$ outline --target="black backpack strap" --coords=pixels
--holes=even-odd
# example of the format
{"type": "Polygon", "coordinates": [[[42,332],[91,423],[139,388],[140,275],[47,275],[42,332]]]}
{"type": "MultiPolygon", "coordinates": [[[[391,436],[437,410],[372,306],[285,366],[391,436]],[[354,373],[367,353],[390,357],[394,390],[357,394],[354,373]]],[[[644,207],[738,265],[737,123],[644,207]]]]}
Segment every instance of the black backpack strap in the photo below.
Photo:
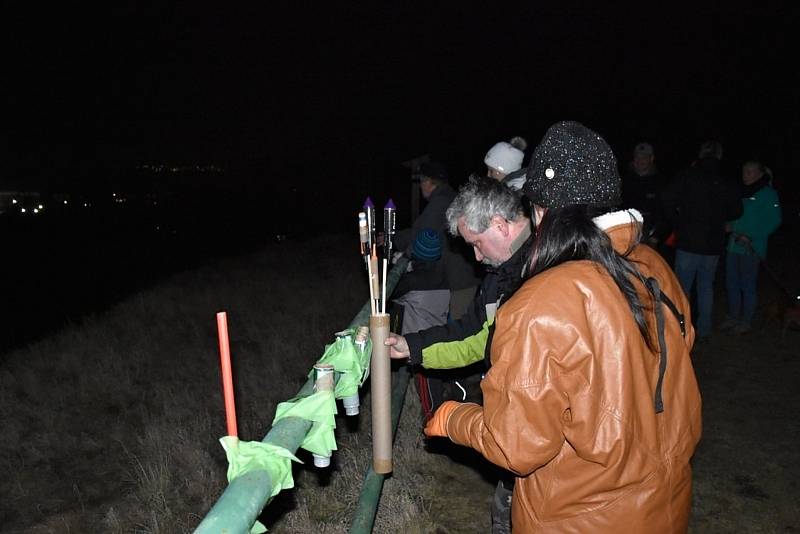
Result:
{"type": "Polygon", "coordinates": [[[660,297],[661,301],[667,306],[678,321],[682,335],[685,339],[686,333],[686,325],[685,316],[679,312],[673,301],[664,293],[660,291],[660,297]]]}
{"type": "Polygon", "coordinates": [[[655,391],[654,400],[655,410],[657,414],[663,412],[662,386],[667,364],[668,352],[664,332],[664,316],[662,308],[659,304],[664,301],[664,297],[661,291],[657,280],[651,277],[646,280],[646,286],[652,294],[656,303],[654,307],[655,311],[657,326],[658,339],[660,350],[659,373],[655,391]]]}

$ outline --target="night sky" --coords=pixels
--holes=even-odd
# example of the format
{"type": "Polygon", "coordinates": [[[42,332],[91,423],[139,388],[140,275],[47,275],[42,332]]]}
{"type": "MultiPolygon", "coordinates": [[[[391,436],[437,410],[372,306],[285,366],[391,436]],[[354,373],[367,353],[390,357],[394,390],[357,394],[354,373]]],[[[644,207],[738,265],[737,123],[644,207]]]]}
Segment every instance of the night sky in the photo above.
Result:
{"type": "Polygon", "coordinates": [[[519,134],[527,138],[532,149],[552,122],[565,119],[580,120],[604,135],[624,162],[634,143],[644,139],[654,143],[660,165],[673,171],[689,162],[698,144],[708,137],[722,138],[730,166],[759,155],[779,173],[796,175],[800,162],[800,125],[793,83],[798,8],[789,3],[758,2],[746,7],[731,5],[657,8],[651,3],[615,8],[596,1],[591,8],[570,3],[512,2],[466,9],[465,4],[413,3],[372,5],[337,2],[263,2],[246,7],[217,4],[209,9],[187,1],[169,7],[109,6],[98,9],[43,6],[14,1],[2,11],[5,98],[9,111],[0,125],[0,179],[45,187],[55,182],[68,190],[90,175],[146,163],[217,164],[240,170],[225,178],[261,190],[272,181],[292,180],[301,188],[353,187],[365,190],[406,175],[399,162],[427,152],[444,161],[457,181],[482,167],[483,154],[495,142],[519,134]]]}

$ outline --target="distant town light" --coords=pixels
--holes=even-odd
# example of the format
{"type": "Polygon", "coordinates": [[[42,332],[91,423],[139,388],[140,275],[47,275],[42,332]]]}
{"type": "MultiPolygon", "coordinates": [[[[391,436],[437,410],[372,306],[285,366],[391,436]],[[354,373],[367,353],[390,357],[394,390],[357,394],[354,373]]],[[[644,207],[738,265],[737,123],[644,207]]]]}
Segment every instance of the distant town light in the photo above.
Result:
{"type": "Polygon", "coordinates": [[[41,209],[39,210],[43,209],[43,205],[41,204],[40,204],[38,205],[38,209],[41,209]]]}
{"type": "Polygon", "coordinates": [[[65,199],[63,202],[64,205],[67,205],[68,203],[67,199],[66,201],[65,199]]]}
{"type": "Polygon", "coordinates": [[[17,200],[16,199],[12,199],[12,204],[17,204],[17,200]]]}
{"type": "Polygon", "coordinates": [[[34,208],[33,211],[34,214],[38,214],[39,213],[39,209],[38,208],[34,208]]]}
{"type": "Polygon", "coordinates": [[[112,193],[112,196],[115,197],[116,197],[116,193],[112,193]]]}
{"type": "Polygon", "coordinates": [[[21,213],[26,213],[26,209],[25,208],[21,208],[21,213]]]}

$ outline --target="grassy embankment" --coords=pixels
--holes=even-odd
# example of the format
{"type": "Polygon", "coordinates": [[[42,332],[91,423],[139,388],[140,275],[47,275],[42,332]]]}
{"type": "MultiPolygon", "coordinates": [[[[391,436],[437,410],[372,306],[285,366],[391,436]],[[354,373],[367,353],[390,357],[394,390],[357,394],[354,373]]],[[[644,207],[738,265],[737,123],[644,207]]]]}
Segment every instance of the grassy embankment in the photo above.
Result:
{"type": "MultiPolygon", "coordinates": [[[[347,254],[352,241],[327,239],[305,244],[284,243],[248,257],[215,261],[132,296],[110,309],[19,350],[3,355],[0,371],[0,415],[4,424],[0,439],[0,529],[4,532],[187,532],[197,525],[226,485],[224,454],[217,440],[225,431],[219,380],[214,312],[227,309],[235,371],[240,437],[260,440],[268,429],[277,403],[292,398],[333,333],[345,326],[368,297],[361,264],[355,253],[347,254]]],[[[262,518],[274,532],[346,532],[370,452],[368,397],[358,420],[339,419],[339,448],[332,470],[320,471],[304,465],[295,469],[298,489],[279,494],[262,518]]],[[[435,473],[452,470],[447,458],[420,454],[419,408],[410,394],[398,445],[395,477],[386,485],[377,532],[432,532],[442,525],[432,518],[441,510],[432,497],[439,491],[435,473]]],[[[467,495],[466,482],[449,483],[467,495]]]]}
{"type": "MultiPolygon", "coordinates": [[[[4,532],[117,532],[170,533],[191,531],[225,487],[225,459],[216,439],[225,431],[219,388],[214,312],[228,309],[236,376],[240,434],[243,439],[261,439],[271,420],[276,403],[291,397],[305,380],[305,375],[335,331],[346,325],[367,297],[359,258],[346,252],[352,240],[306,244],[286,243],[257,255],[211,263],[136,295],[104,313],[5,356],[0,371],[0,471],[0,529],[4,532]]],[[[777,319],[769,314],[781,295],[767,277],[761,277],[759,319],[755,332],[739,338],[718,334],[693,354],[704,401],[704,436],[695,456],[694,502],[690,533],[753,533],[798,532],[798,412],[800,402],[795,383],[800,364],[797,348],[799,332],[790,330],[783,339],[777,319]]],[[[395,449],[395,472],[385,486],[375,533],[486,533],[492,485],[472,467],[481,463],[469,454],[456,463],[443,455],[427,453],[419,431],[418,404],[413,393],[408,395],[395,449]]],[[[267,507],[263,519],[274,533],[346,533],[370,453],[368,397],[358,420],[340,419],[337,431],[340,448],[329,471],[297,466],[295,490],[283,492],[267,507]]],[[[791,231],[785,230],[773,240],[771,265],[781,279],[792,283],[800,266],[792,248],[791,231]]],[[[724,313],[723,281],[717,279],[717,322],[724,313]]]]}

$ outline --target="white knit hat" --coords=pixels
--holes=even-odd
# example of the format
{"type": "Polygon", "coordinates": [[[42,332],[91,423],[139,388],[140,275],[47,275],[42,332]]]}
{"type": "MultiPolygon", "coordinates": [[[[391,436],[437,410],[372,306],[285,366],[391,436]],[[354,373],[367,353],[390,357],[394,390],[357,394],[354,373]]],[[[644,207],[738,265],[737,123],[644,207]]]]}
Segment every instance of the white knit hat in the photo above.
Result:
{"type": "Polygon", "coordinates": [[[508,142],[503,141],[495,144],[487,153],[484,159],[484,163],[489,167],[496,169],[507,174],[515,171],[521,168],[524,156],[524,152],[508,142]]]}

